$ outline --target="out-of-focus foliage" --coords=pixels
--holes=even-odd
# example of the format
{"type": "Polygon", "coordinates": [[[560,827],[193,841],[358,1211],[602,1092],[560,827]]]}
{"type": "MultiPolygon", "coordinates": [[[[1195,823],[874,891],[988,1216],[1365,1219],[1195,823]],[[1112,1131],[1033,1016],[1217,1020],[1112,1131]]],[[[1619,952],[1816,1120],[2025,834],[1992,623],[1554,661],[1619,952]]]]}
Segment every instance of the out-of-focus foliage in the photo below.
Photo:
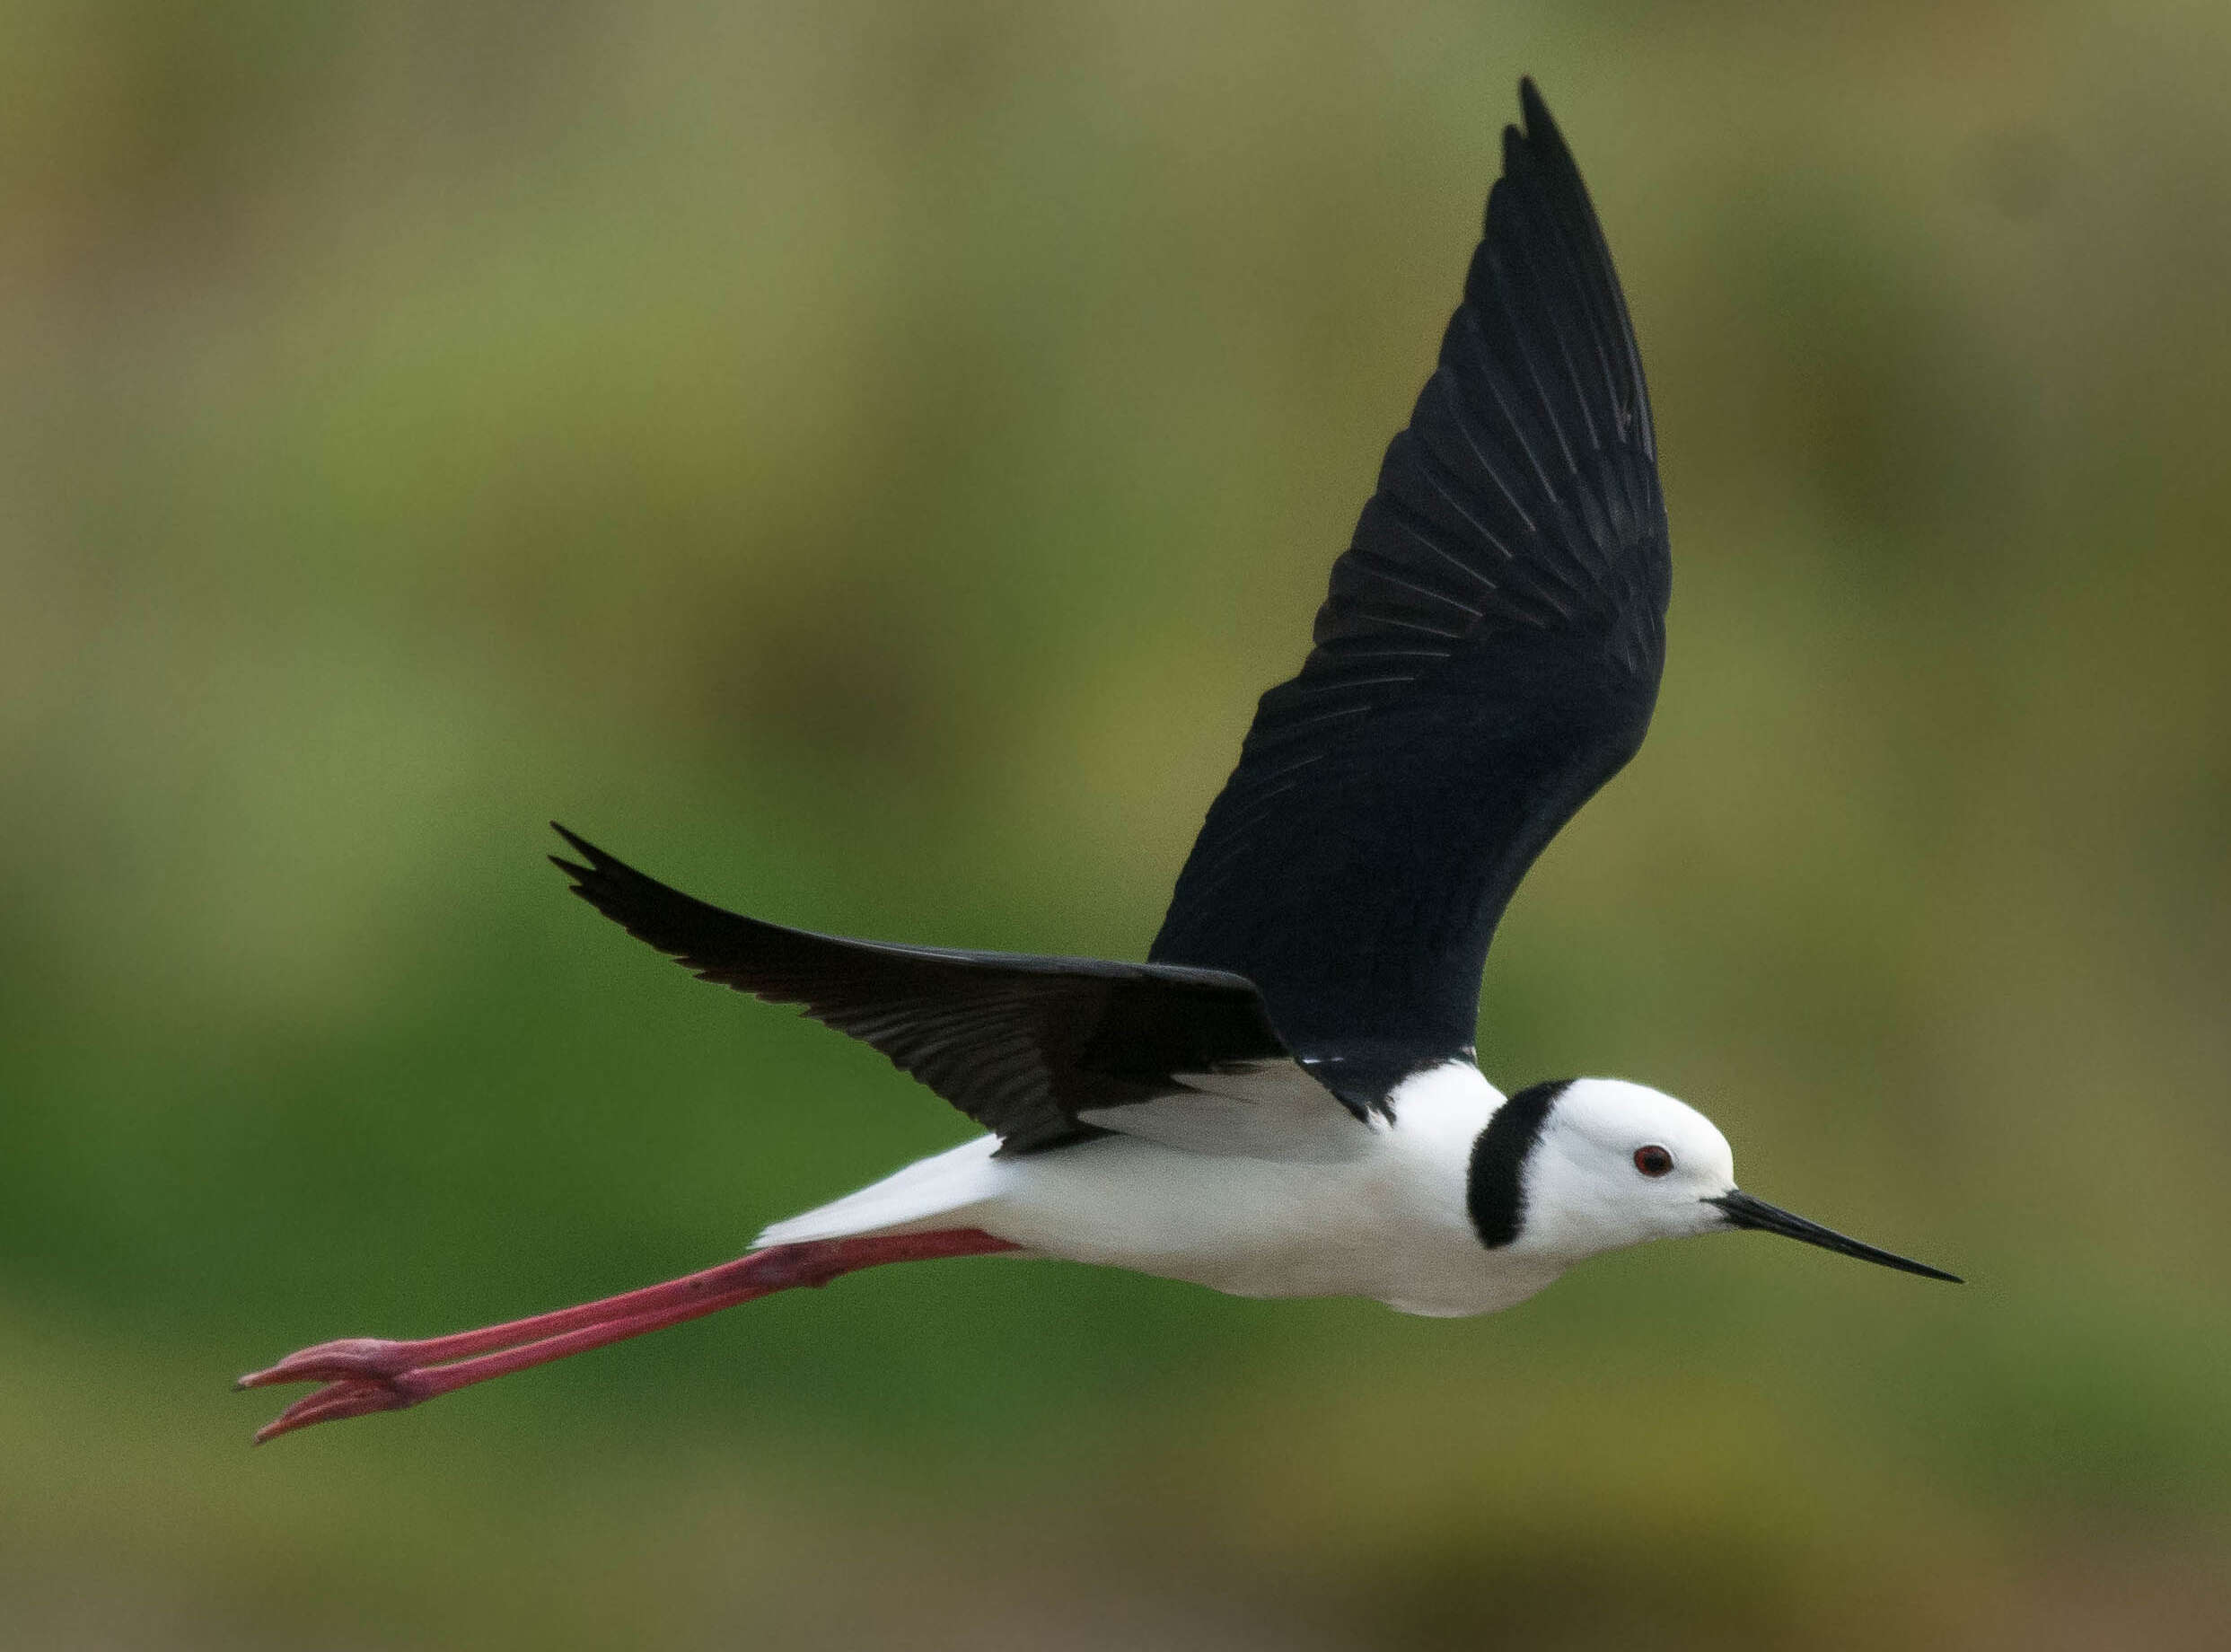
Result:
{"type": "Polygon", "coordinates": [[[2231,1642],[2231,1212],[2219,1147],[2231,1063],[2231,11],[2172,4],[1337,5],[48,4],[0,8],[0,1642],[28,1647],[2215,1648],[2231,1642]],[[1652,743],[1543,860],[1489,963],[1482,1060],[1506,1085],[1577,1069],[1649,1077],[1711,1111],[1761,1193],[1972,1276],[1963,1291],[1734,1237],[1605,1260],[1504,1317],[1425,1323],[1357,1304],[1261,1305],[1059,1265],[935,1264],[771,1302],[413,1412],[242,1450],[268,1402],[226,1393],[229,1375],[327,1334],[435,1331],[619,1288],[733,1254],[760,1225],[963,1134],[962,1121],[856,1046],[689,979],[569,900],[540,857],[550,813],[706,896],[815,927],[956,944],[1137,954],[1259,690],[1297,661],[1323,574],[1432,356],[1523,69],[1539,76],[1585,165],[1628,285],[1654,383],[1678,559],[1670,672],[1652,743]]]}

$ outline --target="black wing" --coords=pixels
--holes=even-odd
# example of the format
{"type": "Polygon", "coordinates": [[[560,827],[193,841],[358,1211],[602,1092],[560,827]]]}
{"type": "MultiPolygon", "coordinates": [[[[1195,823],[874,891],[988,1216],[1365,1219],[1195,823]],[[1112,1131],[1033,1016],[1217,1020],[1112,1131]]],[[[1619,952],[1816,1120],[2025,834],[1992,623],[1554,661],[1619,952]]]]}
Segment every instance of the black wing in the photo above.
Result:
{"type": "Polygon", "coordinates": [[[1574,161],[1530,81],[1520,86],[1525,129],[1504,132],[1504,174],[1493,187],[1463,292],[1409,427],[1397,435],[1314,623],[1314,647],[1297,676],[1264,695],[1235,770],[1207,816],[1150,958],[1237,972],[1254,982],[1286,1041],[1342,1099],[1376,1103],[1402,1073],[1471,1049],[1483,962],[1498,922],[1525,871],[1556,831],[1640,746],[1662,672],[1671,565],[1651,419],[1638,347],[1605,242],[1574,161]]]}
{"type": "Polygon", "coordinates": [[[1108,1132],[1078,1118],[1079,1113],[1147,1103],[1181,1088],[1173,1075],[1210,1073],[1287,1054],[1248,981],[1220,971],[1162,965],[916,947],[817,935],[734,914],[677,892],[558,826],[586,866],[552,857],[573,879],[575,892],[633,934],[707,979],[775,1002],[800,1005],[813,1018],[871,1044],[912,1076],[1001,1137],[1003,1153],[1030,1152],[1108,1132]]]}

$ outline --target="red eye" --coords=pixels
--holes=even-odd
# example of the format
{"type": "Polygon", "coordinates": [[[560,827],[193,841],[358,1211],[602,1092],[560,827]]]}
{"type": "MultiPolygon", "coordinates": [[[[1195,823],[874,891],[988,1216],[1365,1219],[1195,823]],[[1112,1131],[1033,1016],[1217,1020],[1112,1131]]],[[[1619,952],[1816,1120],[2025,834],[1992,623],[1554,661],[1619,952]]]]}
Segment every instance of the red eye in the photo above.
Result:
{"type": "Polygon", "coordinates": [[[1632,1157],[1637,1170],[1646,1176],[1655,1178],[1663,1177],[1673,1169],[1673,1159],[1669,1151],[1662,1146],[1649,1145],[1637,1149],[1632,1157]]]}

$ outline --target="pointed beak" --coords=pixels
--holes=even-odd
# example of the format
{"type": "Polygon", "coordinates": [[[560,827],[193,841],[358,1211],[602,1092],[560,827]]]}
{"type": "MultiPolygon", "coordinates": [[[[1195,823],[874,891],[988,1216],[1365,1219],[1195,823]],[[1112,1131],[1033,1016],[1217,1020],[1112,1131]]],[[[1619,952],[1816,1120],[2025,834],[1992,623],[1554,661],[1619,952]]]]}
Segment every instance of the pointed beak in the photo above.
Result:
{"type": "Polygon", "coordinates": [[[1928,1278],[1956,1283],[1963,1282],[1957,1276],[1860,1243],[1735,1189],[1703,1201],[1722,1209],[1730,1226],[1779,1235],[1843,1254],[1928,1278]]]}

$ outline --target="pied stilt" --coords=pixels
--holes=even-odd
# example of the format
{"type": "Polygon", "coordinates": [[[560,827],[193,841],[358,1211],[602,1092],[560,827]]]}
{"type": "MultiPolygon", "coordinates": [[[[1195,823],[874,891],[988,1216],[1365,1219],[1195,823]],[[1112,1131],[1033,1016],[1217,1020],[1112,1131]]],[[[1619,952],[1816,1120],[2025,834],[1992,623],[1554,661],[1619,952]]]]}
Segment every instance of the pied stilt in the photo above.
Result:
{"type": "Polygon", "coordinates": [[[1726,1139],[1704,1116],[1662,1092],[1612,1078],[1571,1078],[1500,1094],[1474,1064],[1476,1003],[1489,939],[1524,874],[1556,831],[1640,746],[1660,681],[1671,566],[1651,416],[1637,343],[1606,244],[1571,154],[1530,81],[1440,356],[1339,560],[1300,672],[1264,694],[1235,770],[1209,810],[1146,962],[984,953],[835,938],[741,916],[683,896],[568,832],[575,892],[703,978],[786,1005],[866,1042],[985,1128],[985,1135],[763,1232],[753,1252],[702,1273],[563,1311],[429,1340],[346,1340],[307,1348],[241,1384],[321,1383],[257,1436],[409,1405],[481,1380],[883,1262],[1003,1252],[1119,1266],[1250,1296],[1362,1296],[1418,1315],[1471,1315],[1515,1305],[1584,1258],[1653,1239],[1754,1228],[1937,1279],[1954,1276],[1847,1238],[1739,1191],[1726,1139]]]}

